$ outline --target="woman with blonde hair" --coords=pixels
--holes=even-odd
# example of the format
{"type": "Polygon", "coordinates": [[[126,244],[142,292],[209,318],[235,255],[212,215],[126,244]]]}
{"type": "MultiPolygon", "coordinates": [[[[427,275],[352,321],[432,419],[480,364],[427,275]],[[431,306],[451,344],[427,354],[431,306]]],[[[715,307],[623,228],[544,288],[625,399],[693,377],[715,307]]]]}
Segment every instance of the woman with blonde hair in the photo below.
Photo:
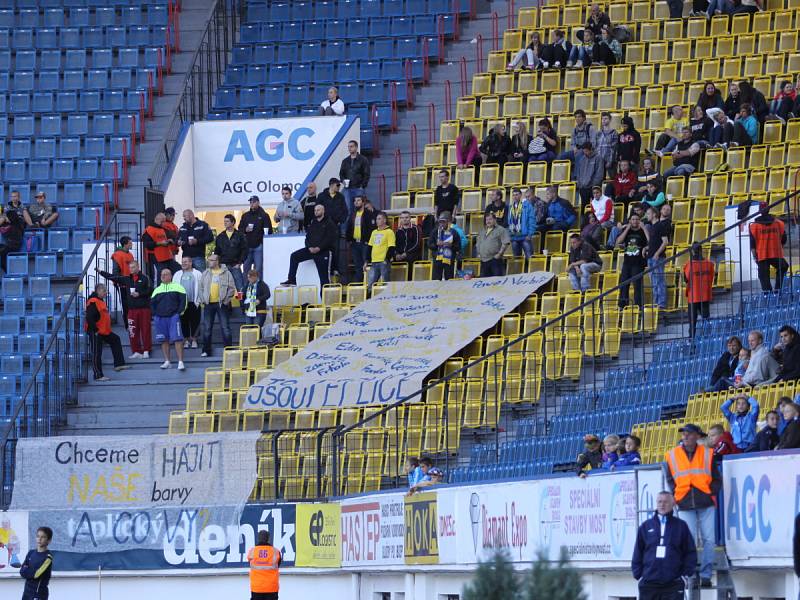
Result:
{"type": "Polygon", "coordinates": [[[472,165],[478,167],[482,164],[482,159],[478,149],[478,145],[477,140],[470,127],[463,127],[456,140],[456,155],[458,168],[472,165]]]}
{"type": "Polygon", "coordinates": [[[531,138],[524,121],[515,121],[512,125],[511,152],[510,150],[509,159],[514,162],[527,162],[528,158],[528,148],[531,138]]]}

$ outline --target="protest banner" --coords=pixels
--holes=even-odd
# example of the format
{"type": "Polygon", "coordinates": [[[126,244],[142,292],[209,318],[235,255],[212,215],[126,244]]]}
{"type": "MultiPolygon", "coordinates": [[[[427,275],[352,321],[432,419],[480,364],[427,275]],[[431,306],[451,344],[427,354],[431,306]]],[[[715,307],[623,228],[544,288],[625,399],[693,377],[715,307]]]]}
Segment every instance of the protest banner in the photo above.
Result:
{"type": "Polygon", "coordinates": [[[404,560],[404,538],[405,534],[404,517],[404,494],[383,494],[370,497],[361,497],[341,501],[341,510],[342,566],[358,566],[402,564],[404,560]]]}

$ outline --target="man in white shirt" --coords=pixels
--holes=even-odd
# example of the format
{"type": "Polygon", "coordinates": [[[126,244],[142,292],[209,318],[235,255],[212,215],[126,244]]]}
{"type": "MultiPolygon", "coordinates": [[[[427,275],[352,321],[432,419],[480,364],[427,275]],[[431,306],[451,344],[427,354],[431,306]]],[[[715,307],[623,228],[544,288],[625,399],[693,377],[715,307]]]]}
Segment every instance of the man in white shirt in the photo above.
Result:
{"type": "Polygon", "coordinates": [[[327,99],[320,104],[320,114],[323,116],[339,116],[345,114],[345,104],[338,95],[338,88],[334,87],[329,87],[327,94],[327,99]]]}

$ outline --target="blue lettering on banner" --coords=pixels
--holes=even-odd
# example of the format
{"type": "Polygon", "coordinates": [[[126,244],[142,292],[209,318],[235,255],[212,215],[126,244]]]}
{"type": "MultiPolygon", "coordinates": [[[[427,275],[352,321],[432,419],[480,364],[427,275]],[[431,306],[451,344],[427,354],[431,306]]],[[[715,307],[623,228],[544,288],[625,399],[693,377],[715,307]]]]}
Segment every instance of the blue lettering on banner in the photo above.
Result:
{"type": "Polygon", "coordinates": [[[735,533],[735,540],[741,540],[743,535],[746,541],[753,542],[757,535],[762,542],[768,542],[771,536],[772,530],[770,521],[766,519],[765,510],[765,498],[770,494],[771,484],[768,476],[764,473],[759,480],[757,491],[754,479],[751,475],[746,475],[740,487],[736,477],[731,477],[728,493],[728,504],[726,518],[729,538],[733,530],[735,533]]]}
{"type": "Polygon", "coordinates": [[[253,150],[262,161],[273,162],[281,160],[287,150],[292,158],[299,161],[309,161],[315,156],[315,152],[309,148],[303,150],[300,146],[300,140],[304,138],[312,138],[315,134],[314,130],[307,127],[299,127],[289,133],[287,143],[281,140],[284,134],[281,130],[273,128],[264,129],[257,135],[254,149],[251,145],[245,130],[239,129],[233,131],[225,155],[224,162],[231,162],[237,157],[242,157],[247,163],[255,160],[253,150]]]}

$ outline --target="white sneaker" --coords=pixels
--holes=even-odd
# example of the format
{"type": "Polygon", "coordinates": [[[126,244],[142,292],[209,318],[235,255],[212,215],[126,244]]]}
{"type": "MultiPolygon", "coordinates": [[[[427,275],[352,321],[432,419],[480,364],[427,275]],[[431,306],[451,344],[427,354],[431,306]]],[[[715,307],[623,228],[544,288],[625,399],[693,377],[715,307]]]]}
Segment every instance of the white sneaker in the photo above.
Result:
{"type": "Polygon", "coordinates": [[[208,353],[204,351],[204,352],[201,353],[201,357],[208,357],[208,353]]]}
{"type": "Polygon", "coordinates": [[[554,64],[555,69],[556,68],[560,68],[561,66],[561,65],[560,61],[556,61],[554,64]]]}
{"type": "Polygon", "coordinates": [[[169,369],[171,366],[171,362],[169,361],[164,361],[160,366],[161,369],[169,369]]]}
{"type": "Polygon", "coordinates": [[[577,68],[583,68],[583,64],[582,60],[579,60],[575,62],[574,67],[577,68]]]}
{"type": "Polygon", "coordinates": [[[567,69],[568,68],[572,68],[573,67],[573,63],[572,61],[568,61],[566,64],[567,69]]]}
{"type": "Polygon", "coordinates": [[[541,61],[541,63],[544,69],[550,68],[549,67],[549,62],[545,61],[541,61]]]}
{"type": "Polygon", "coordinates": [[[151,358],[150,357],[150,355],[149,351],[145,351],[142,356],[142,358],[147,359],[151,358]]]}
{"type": "Polygon", "coordinates": [[[140,353],[136,352],[129,356],[130,359],[139,359],[143,358],[143,355],[140,353]]]}
{"type": "Polygon", "coordinates": [[[184,371],[185,370],[185,366],[183,361],[180,361],[179,360],[177,369],[180,371],[184,371]]]}
{"type": "Polygon", "coordinates": [[[191,343],[190,347],[193,349],[197,349],[198,347],[197,341],[195,340],[194,339],[191,343]]]}

